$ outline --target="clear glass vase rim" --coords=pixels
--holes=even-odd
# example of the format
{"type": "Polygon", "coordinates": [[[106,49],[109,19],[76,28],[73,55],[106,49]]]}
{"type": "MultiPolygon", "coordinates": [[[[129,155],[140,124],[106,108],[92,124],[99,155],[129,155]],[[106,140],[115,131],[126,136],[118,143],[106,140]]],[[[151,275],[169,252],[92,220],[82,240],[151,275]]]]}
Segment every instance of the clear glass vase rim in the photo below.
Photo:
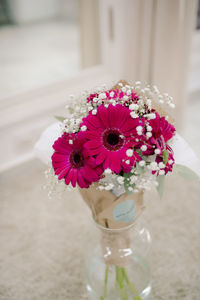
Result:
{"type": "Polygon", "coordinates": [[[106,232],[120,232],[125,231],[135,226],[138,220],[138,218],[136,218],[136,220],[130,224],[129,224],[126,226],[124,226],[120,228],[112,228],[106,227],[102,225],[97,222],[96,221],[94,218],[92,218],[94,222],[97,227],[98,228],[106,232]]]}

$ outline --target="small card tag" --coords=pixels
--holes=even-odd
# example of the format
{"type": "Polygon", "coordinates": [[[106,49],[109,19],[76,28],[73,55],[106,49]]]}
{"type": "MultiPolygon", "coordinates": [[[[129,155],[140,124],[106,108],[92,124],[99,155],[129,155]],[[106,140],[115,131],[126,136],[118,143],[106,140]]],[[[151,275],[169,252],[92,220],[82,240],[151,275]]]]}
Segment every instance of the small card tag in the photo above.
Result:
{"type": "Polygon", "coordinates": [[[114,219],[118,222],[127,223],[133,222],[136,218],[137,214],[137,211],[135,203],[133,199],[129,199],[125,201],[120,203],[114,207],[113,211],[113,215],[114,219]]]}

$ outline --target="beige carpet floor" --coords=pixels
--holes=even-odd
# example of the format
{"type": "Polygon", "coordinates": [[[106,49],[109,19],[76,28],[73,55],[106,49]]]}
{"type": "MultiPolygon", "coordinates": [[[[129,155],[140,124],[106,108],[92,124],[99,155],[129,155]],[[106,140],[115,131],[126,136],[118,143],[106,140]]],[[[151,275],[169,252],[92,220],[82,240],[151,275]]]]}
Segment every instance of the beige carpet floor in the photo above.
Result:
{"type": "MultiPolygon", "coordinates": [[[[56,196],[48,200],[47,193],[42,187],[45,182],[44,173],[45,167],[36,159],[0,175],[1,190],[0,205],[0,300],[87,300],[87,294],[85,289],[84,262],[84,252],[91,240],[96,238],[96,231],[90,219],[90,213],[77,192],[66,192],[60,200],[56,196]]],[[[154,191],[145,196],[147,207],[144,213],[153,237],[152,266],[152,272],[153,286],[151,299],[158,300],[178,299],[183,300],[200,300],[200,182],[190,182],[172,175],[167,179],[165,196],[161,201],[154,191]]]]}

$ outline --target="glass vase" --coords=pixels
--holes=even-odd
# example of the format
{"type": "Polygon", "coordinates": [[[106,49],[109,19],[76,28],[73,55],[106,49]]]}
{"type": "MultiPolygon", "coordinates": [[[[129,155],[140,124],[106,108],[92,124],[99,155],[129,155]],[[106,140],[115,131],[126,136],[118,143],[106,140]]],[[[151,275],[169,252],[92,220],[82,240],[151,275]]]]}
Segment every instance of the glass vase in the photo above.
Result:
{"type": "Polygon", "coordinates": [[[147,300],[151,290],[151,277],[149,264],[150,256],[151,237],[149,231],[144,226],[144,221],[136,220],[132,225],[118,229],[110,229],[97,224],[99,235],[99,241],[98,246],[94,247],[91,245],[88,253],[87,266],[87,288],[90,300],[147,300]]]}

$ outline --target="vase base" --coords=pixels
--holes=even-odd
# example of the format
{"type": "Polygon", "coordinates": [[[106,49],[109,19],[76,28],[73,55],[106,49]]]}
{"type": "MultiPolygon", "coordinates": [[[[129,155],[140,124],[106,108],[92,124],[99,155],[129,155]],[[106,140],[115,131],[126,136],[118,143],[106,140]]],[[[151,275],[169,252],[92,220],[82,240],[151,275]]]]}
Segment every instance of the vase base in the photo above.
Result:
{"type": "MultiPolygon", "coordinates": [[[[128,300],[134,300],[135,297],[135,300],[148,300],[151,292],[151,286],[150,284],[139,294],[141,295],[135,296],[133,299],[133,295],[132,295],[126,299],[128,300]]],[[[101,299],[91,287],[87,284],[86,287],[88,292],[89,300],[101,300],[101,299]]],[[[116,296],[116,294],[112,294],[114,295],[107,297],[103,297],[102,300],[121,300],[123,299],[119,296],[116,296]]]]}

